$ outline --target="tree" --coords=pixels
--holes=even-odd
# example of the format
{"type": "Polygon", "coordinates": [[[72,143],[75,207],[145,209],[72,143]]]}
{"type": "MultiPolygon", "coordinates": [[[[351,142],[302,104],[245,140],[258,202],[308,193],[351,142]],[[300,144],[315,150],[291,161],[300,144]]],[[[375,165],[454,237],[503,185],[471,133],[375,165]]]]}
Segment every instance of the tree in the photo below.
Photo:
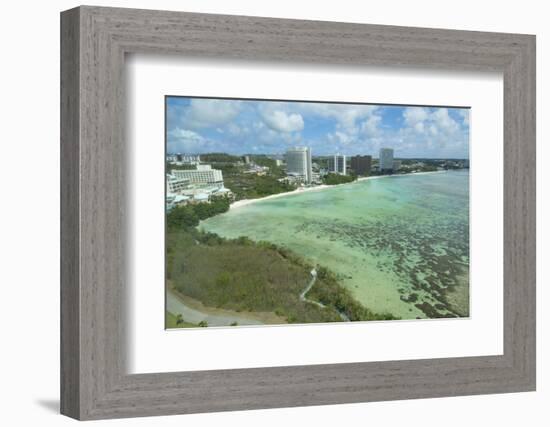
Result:
{"type": "Polygon", "coordinates": [[[323,179],[323,183],[327,185],[336,185],[340,184],[347,183],[354,181],[357,179],[357,175],[343,175],[332,173],[328,173],[323,179]]]}
{"type": "Polygon", "coordinates": [[[169,228],[179,228],[194,227],[199,224],[199,219],[191,205],[184,206],[178,206],[174,208],[168,213],[167,218],[167,224],[169,228]]]}

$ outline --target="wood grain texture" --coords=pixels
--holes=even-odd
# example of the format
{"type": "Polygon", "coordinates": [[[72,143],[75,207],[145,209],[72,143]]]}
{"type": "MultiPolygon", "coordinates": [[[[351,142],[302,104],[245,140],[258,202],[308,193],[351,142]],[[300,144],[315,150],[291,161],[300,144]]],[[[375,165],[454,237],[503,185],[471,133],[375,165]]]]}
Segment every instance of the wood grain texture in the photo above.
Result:
{"type": "Polygon", "coordinates": [[[61,296],[60,300],[61,316],[61,376],[60,380],[61,390],[61,412],[73,417],[78,417],[80,413],[80,371],[79,342],[80,336],[79,327],[80,323],[79,252],[79,142],[79,71],[80,67],[79,58],[79,10],[67,11],[61,22],[61,109],[60,113],[61,123],[60,135],[61,139],[60,162],[62,166],[61,181],[61,258],[61,296]]]}
{"type": "Polygon", "coordinates": [[[535,390],[535,36],[461,31],[157,11],[89,7],[85,6],[62,13],[62,82],[61,105],[62,127],[62,268],[62,366],[61,387],[62,413],[78,419],[93,419],[298,406],[535,390]],[[351,67],[375,65],[463,70],[501,71],[504,76],[504,355],[497,356],[265,368],[129,375],[126,370],[125,294],[129,275],[126,253],[129,238],[125,216],[126,165],[124,55],[128,53],[174,54],[194,57],[313,63],[351,67]]]}

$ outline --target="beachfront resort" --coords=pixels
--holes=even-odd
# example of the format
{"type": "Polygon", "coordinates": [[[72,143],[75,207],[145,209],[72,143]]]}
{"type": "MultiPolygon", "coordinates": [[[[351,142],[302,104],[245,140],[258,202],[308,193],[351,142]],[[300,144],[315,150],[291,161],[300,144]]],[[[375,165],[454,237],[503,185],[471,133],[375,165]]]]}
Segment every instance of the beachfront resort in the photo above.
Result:
{"type": "Polygon", "coordinates": [[[202,154],[193,155],[177,153],[167,155],[166,200],[168,211],[176,206],[197,203],[210,203],[214,198],[224,197],[237,207],[248,203],[252,200],[293,191],[300,191],[324,188],[328,185],[342,184],[371,177],[389,175],[465,169],[469,168],[469,159],[402,159],[394,158],[394,150],[390,148],[380,148],[379,157],[374,159],[371,155],[360,155],[349,156],[338,154],[312,157],[312,147],[299,146],[287,149],[285,153],[274,155],[246,155],[238,156],[221,153],[202,154]],[[230,181],[228,186],[224,181],[224,175],[230,181]]]}

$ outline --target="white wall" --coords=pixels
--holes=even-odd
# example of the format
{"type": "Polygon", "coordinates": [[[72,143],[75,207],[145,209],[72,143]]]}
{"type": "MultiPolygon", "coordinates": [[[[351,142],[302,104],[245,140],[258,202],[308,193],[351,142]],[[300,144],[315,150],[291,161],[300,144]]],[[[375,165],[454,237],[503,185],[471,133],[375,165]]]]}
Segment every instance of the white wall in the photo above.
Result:
{"type": "MultiPolygon", "coordinates": [[[[2,344],[0,354],[3,370],[0,381],[2,409],[0,416],[3,425],[64,426],[72,421],[57,414],[58,397],[59,323],[59,142],[59,11],[76,6],[78,1],[5,1],[2,8],[2,64],[0,68],[1,135],[0,174],[2,205],[0,212],[0,264],[2,344]],[[28,171],[40,171],[39,176],[32,176],[28,171]]],[[[541,285],[550,281],[548,271],[543,270],[544,259],[548,259],[548,221],[543,221],[550,216],[548,195],[549,169],[541,167],[550,160],[548,153],[549,125],[542,120],[550,115],[548,84],[550,72],[550,29],[544,2],[535,0],[486,2],[466,0],[452,3],[441,1],[409,1],[361,2],[356,0],[320,1],[197,0],[117,1],[94,1],[99,5],[235,14],[493,31],[532,33],[538,36],[538,163],[539,220],[538,327],[539,392],[528,393],[272,410],[111,421],[109,425],[126,426],[167,425],[207,426],[230,425],[249,426],[314,425],[318,426],[353,425],[463,426],[488,424],[502,426],[549,425],[550,377],[547,363],[550,335],[544,322],[549,320],[548,300],[549,292],[541,285]]]]}

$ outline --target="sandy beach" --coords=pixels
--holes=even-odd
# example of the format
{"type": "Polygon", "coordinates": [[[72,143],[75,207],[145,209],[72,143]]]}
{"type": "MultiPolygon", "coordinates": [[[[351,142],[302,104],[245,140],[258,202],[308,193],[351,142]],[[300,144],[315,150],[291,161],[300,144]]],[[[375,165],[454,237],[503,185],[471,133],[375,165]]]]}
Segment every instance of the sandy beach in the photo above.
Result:
{"type": "Polygon", "coordinates": [[[358,178],[357,180],[352,182],[334,185],[328,185],[324,184],[312,187],[301,187],[292,191],[275,194],[260,198],[252,199],[245,199],[234,202],[230,205],[230,209],[234,209],[261,201],[273,199],[291,195],[305,193],[303,192],[318,191],[344,185],[349,185],[361,181],[362,181],[392,177],[416,175],[423,175],[444,172],[446,171],[432,171],[428,172],[421,172],[392,175],[381,175],[358,178]]]}
{"type": "MultiPolygon", "coordinates": [[[[312,187],[302,187],[292,191],[275,194],[260,198],[252,199],[246,199],[240,200],[235,202],[230,205],[230,209],[234,209],[254,203],[265,200],[273,199],[294,194],[300,194],[305,192],[322,190],[328,188],[335,186],[331,186],[323,184],[318,186],[312,187]]],[[[343,183],[339,185],[344,185],[343,183]]]]}

